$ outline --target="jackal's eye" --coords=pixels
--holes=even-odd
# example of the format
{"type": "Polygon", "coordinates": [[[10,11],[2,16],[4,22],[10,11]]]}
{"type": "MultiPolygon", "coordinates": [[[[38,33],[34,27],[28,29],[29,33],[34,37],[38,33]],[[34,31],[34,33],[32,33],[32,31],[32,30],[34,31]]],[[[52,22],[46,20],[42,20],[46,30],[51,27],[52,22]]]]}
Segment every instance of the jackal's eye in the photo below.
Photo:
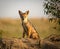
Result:
{"type": "Polygon", "coordinates": [[[19,14],[22,20],[24,20],[24,14],[23,16],[24,12],[23,14],[20,10],[19,13],[19,14]]]}
{"type": "Polygon", "coordinates": [[[20,14],[21,19],[24,20],[24,18],[22,14],[20,14]]]}

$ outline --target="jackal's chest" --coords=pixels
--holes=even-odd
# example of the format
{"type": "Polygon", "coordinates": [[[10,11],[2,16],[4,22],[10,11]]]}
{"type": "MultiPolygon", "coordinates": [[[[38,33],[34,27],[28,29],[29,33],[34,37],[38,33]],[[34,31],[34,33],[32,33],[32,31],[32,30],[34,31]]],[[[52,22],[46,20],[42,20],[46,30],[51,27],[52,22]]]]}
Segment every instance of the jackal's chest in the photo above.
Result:
{"type": "Polygon", "coordinates": [[[26,24],[24,23],[22,23],[23,28],[26,33],[28,30],[28,28],[26,24]]]}
{"type": "Polygon", "coordinates": [[[35,32],[37,31],[33,28],[35,27],[32,27],[30,23],[22,23],[23,28],[25,32],[28,32],[29,31],[33,33],[34,32],[35,32]]]}

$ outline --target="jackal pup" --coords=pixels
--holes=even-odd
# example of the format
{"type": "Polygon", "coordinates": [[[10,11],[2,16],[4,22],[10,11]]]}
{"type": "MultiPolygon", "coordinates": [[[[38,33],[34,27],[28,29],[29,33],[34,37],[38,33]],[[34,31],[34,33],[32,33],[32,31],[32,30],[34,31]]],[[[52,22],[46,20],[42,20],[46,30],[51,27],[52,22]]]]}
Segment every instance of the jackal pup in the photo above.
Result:
{"type": "Polygon", "coordinates": [[[28,38],[38,39],[39,37],[39,36],[36,30],[35,29],[28,20],[28,17],[29,11],[27,11],[24,13],[19,10],[20,11],[18,11],[22,21],[23,31],[23,38],[24,38],[26,34],[28,38]]]}

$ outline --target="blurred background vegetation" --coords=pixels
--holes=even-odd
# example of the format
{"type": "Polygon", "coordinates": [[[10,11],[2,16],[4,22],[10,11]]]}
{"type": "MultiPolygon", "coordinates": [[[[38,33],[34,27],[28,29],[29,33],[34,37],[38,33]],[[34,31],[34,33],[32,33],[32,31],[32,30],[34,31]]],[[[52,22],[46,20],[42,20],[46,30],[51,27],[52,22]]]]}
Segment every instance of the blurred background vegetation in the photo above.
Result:
{"type": "MultiPolygon", "coordinates": [[[[22,38],[23,28],[22,30],[21,20],[19,19],[15,19],[3,18],[4,19],[0,19],[0,38],[14,38],[14,37],[18,38],[22,38]]],[[[60,25],[58,23],[54,22],[49,22],[49,19],[47,18],[40,18],[38,19],[34,18],[30,19],[32,18],[29,19],[30,21],[36,29],[39,34],[41,38],[45,38],[52,34],[60,34],[60,25]]]]}

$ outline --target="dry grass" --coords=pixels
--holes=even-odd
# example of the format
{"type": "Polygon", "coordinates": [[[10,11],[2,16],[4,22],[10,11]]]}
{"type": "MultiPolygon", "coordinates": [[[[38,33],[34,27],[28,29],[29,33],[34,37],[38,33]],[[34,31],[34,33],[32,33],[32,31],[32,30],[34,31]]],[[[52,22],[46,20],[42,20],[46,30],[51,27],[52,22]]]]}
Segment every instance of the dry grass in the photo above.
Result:
{"type": "MultiPolygon", "coordinates": [[[[21,21],[20,19],[0,19],[0,36],[2,37],[6,37],[10,38],[15,37],[19,38],[22,37],[22,32],[23,32],[22,28],[21,21]]],[[[44,18],[40,19],[30,19],[30,21],[34,26],[39,34],[41,38],[44,38],[50,35],[51,34],[60,34],[60,26],[58,24],[54,23],[49,23],[48,19],[42,19],[44,18]],[[56,29],[53,28],[56,27],[56,29]]]]}

